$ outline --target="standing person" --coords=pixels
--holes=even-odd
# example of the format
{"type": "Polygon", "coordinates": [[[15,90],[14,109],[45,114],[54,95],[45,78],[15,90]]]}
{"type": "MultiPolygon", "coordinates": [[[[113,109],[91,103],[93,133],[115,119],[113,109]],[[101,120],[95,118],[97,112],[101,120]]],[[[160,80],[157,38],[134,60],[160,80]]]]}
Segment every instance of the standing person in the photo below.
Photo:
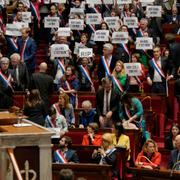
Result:
{"type": "Polygon", "coordinates": [[[76,151],[71,149],[72,141],[72,139],[71,138],[67,136],[64,136],[60,138],[59,143],[59,149],[57,149],[54,153],[54,161],[57,163],[78,163],[79,161],[79,159],[77,155],[76,151]]]}
{"type": "Polygon", "coordinates": [[[145,122],[144,115],[143,107],[141,102],[138,98],[134,97],[129,94],[124,94],[121,99],[121,103],[119,113],[120,119],[121,119],[123,123],[123,127],[127,129],[134,129],[141,128],[143,136],[146,140],[150,138],[150,135],[148,131],[146,131],[146,126],[145,122]]]}
{"type": "Polygon", "coordinates": [[[34,89],[38,89],[40,93],[41,97],[44,102],[46,106],[47,109],[50,105],[50,103],[49,96],[52,94],[53,90],[53,77],[49,76],[51,75],[46,74],[47,68],[47,64],[44,62],[42,62],[39,66],[39,72],[33,74],[32,77],[32,81],[31,88],[34,89]]]}
{"type": "Polygon", "coordinates": [[[71,65],[67,65],[69,66],[66,66],[65,70],[65,74],[60,80],[60,85],[59,90],[65,93],[68,93],[70,98],[70,102],[73,106],[74,108],[77,102],[76,101],[76,93],[78,89],[79,91],[79,82],[77,78],[75,72],[75,68],[71,65]]]}
{"type": "Polygon", "coordinates": [[[101,164],[105,164],[112,165],[112,169],[113,177],[117,177],[118,175],[118,173],[116,167],[116,148],[114,147],[112,138],[111,133],[105,133],[104,135],[103,133],[102,140],[102,147],[97,150],[94,150],[93,154],[92,155],[92,159],[97,163],[101,164]]]}
{"type": "Polygon", "coordinates": [[[178,134],[180,134],[180,128],[179,124],[175,123],[173,124],[172,125],[170,130],[170,134],[165,138],[165,148],[171,150],[175,149],[176,145],[175,147],[175,139],[178,134]]]}
{"type": "MultiPolygon", "coordinates": [[[[103,45],[103,56],[101,56],[100,62],[98,68],[98,77],[100,82],[102,78],[106,76],[110,76],[114,68],[116,63],[116,59],[115,58],[112,54],[113,54],[113,46],[111,43],[107,43],[103,45]]],[[[101,85],[101,82],[100,83],[101,85]]]]}
{"type": "Polygon", "coordinates": [[[9,69],[8,70],[9,66],[9,59],[6,57],[2,57],[0,60],[0,108],[5,109],[7,109],[12,106],[13,102],[13,99],[12,98],[14,90],[13,89],[12,84],[13,78],[12,80],[12,75],[9,69]]]}
{"type": "Polygon", "coordinates": [[[118,113],[120,96],[119,93],[112,88],[112,80],[106,77],[102,79],[102,88],[98,90],[96,96],[97,103],[96,111],[97,109],[97,114],[99,118],[100,127],[102,128],[105,127],[111,127],[113,123],[113,121],[117,121],[118,119],[118,113]]]}
{"type": "Polygon", "coordinates": [[[25,64],[21,62],[20,55],[18,53],[14,53],[10,56],[11,64],[13,69],[12,70],[13,86],[14,90],[17,91],[24,91],[29,88],[29,85],[30,81],[28,72],[27,68],[25,64]]]}
{"type": "Polygon", "coordinates": [[[167,85],[168,81],[174,77],[174,68],[172,68],[172,64],[169,63],[168,59],[163,59],[161,56],[161,50],[159,46],[157,46],[153,49],[154,57],[153,59],[149,61],[149,73],[147,79],[147,81],[150,86],[152,86],[151,91],[151,92],[156,93],[166,93],[167,91],[167,85]],[[172,72],[168,72],[172,69],[173,69],[172,72]]]}
{"type": "Polygon", "coordinates": [[[174,170],[178,170],[179,172],[180,168],[180,135],[177,135],[175,139],[175,141],[176,149],[172,150],[171,153],[168,165],[168,168],[174,170]]]}
{"type": "Polygon", "coordinates": [[[99,127],[97,123],[90,123],[87,127],[87,135],[86,133],[83,137],[82,145],[90,145],[101,146],[102,144],[102,135],[98,134],[98,129],[99,127]]]}
{"type": "Polygon", "coordinates": [[[159,168],[160,167],[161,159],[161,154],[158,152],[158,148],[154,140],[148,139],[150,140],[147,140],[143,146],[142,151],[139,153],[135,162],[135,164],[137,167],[151,169],[159,168]]]}
{"type": "Polygon", "coordinates": [[[21,56],[21,60],[26,64],[28,71],[30,74],[34,73],[35,69],[36,61],[35,62],[36,47],[37,49],[35,41],[29,36],[30,34],[31,29],[29,28],[22,28],[21,33],[22,31],[22,37],[19,38],[17,42],[20,55],[21,56]]]}
{"type": "Polygon", "coordinates": [[[35,89],[31,90],[29,95],[26,100],[24,107],[24,115],[28,116],[28,119],[33,122],[43,126],[45,125],[45,118],[47,115],[46,110],[44,104],[44,103],[41,98],[40,95],[39,90],[35,89]]]}

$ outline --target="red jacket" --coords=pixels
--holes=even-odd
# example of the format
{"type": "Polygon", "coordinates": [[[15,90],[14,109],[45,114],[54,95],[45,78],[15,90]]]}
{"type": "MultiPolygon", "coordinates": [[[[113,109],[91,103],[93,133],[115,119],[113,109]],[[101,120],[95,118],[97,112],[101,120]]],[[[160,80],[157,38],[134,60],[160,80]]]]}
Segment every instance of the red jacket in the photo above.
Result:
{"type": "MultiPolygon", "coordinates": [[[[99,146],[103,145],[102,144],[102,135],[96,134],[94,136],[94,141],[92,141],[92,145],[99,146]]],[[[91,145],[89,142],[89,138],[88,134],[84,135],[83,138],[82,145],[91,145]]]]}

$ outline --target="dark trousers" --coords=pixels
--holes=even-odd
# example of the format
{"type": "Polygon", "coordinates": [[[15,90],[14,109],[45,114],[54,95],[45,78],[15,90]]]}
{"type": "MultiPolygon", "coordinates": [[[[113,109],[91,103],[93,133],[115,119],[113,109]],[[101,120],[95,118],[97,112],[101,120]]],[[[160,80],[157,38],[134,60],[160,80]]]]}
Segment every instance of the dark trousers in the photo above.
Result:
{"type": "Polygon", "coordinates": [[[154,93],[160,93],[165,94],[166,92],[166,82],[153,82],[151,92],[154,93]]]}

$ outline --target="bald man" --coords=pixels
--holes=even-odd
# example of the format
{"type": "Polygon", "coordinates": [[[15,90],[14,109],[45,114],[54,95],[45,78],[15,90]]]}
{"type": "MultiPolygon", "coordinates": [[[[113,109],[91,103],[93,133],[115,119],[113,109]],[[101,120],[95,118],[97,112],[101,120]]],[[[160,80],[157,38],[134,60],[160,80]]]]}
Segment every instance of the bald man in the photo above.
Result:
{"type": "Polygon", "coordinates": [[[32,76],[31,89],[35,89],[34,88],[39,90],[41,95],[41,97],[43,100],[47,108],[47,111],[50,105],[49,99],[49,95],[53,92],[53,77],[49,76],[51,75],[46,74],[47,68],[48,68],[46,63],[44,62],[42,62],[39,66],[39,72],[33,74],[32,76]]]}
{"type": "Polygon", "coordinates": [[[176,149],[172,150],[171,153],[168,165],[168,169],[171,169],[180,171],[180,134],[176,136],[175,141],[176,149]]]}

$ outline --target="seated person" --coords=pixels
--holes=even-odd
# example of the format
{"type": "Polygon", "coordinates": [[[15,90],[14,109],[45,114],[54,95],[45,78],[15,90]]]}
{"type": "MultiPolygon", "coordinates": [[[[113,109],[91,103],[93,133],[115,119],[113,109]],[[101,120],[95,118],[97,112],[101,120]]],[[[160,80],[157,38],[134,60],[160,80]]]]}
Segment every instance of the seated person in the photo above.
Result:
{"type": "Polygon", "coordinates": [[[171,150],[175,149],[175,139],[178,134],[180,134],[180,128],[179,124],[175,123],[171,126],[169,137],[168,135],[165,139],[165,148],[171,150]]]}
{"type": "Polygon", "coordinates": [[[92,107],[92,103],[88,100],[86,100],[82,102],[82,106],[83,110],[79,113],[79,128],[85,128],[89,125],[87,124],[94,122],[94,118],[96,114],[95,108],[94,110],[92,107]]]}
{"type": "Polygon", "coordinates": [[[169,160],[168,167],[168,169],[176,170],[180,171],[180,135],[177,135],[175,139],[175,141],[176,149],[172,150],[171,153],[169,160]]]}
{"type": "Polygon", "coordinates": [[[60,115],[59,114],[63,115],[66,119],[67,123],[69,127],[74,127],[75,121],[74,109],[72,105],[69,101],[69,97],[66,93],[62,92],[60,92],[59,99],[59,101],[57,103],[53,104],[53,108],[54,107],[56,111],[56,115],[60,115]]]}
{"type": "Polygon", "coordinates": [[[102,135],[98,134],[97,135],[98,128],[98,124],[96,123],[90,123],[87,127],[87,135],[86,133],[83,137],[82,145],[90,145],[101,146],[102,144],[102,135]]]}
{"type": "Polygon", "coordinates": [[[66,131],[67,132],[68,130],[68,126],[66,120],[64,116],[59,114],[60,115],[56,115],[56,111],[54,107],[51,107],[49,114],[46,118],[45,121],[45,127],[49,128],[56,132],[56,135],[58,135],[58,138],[64,135],[66,131]]]}
{"type": "Polygon", "coordinates": [[[104,135],[103,133],[102,140],[102,147],[97,150],[94,150],[93,155],[92,153],[92,158],[94,161],[95,162],[99,164],[105,164],[112,165],[112,169],[113,177],[117,177],[118,175],[118,173],[116,169],[116,149],[113,144],[113,141],[111,133],[105,133],[104,135]]]}
{"type": "Polygon", "coordinates": [[[64,136],[60,138],[59,145],[59,149],[57,149],[54,153],[54,161],[57,163],[78,163],[79,161],[79,159],[77,155],[76,151],[71,149],[72,141],[72,139],[71,138],[67,136],[64,136]]]}
{"type": "MultiPolygon", "coordinates": [[[[130,141],[129,136],[128,136],[124,134],[124,130],[123,126],[121,122],[117,122],[117,123],[113,125],[113,130],[112,137],[114,146],[118,146],[124,148],[126,148],[127,152],[128,150],[130,154],[130,141]]],[[[130,159],[130,155],[129,153],[128,160],[130,159]]]]}
{"type": "Polygon", "coordinates": [[[151,139],[147,140],[143,146],[142,151],[139,153],[135,162],[135,164],[137,167],[150,169],[159,168],[161,161],[161,155],[158,151],[158,148],[155,142],[151,139]]]}

